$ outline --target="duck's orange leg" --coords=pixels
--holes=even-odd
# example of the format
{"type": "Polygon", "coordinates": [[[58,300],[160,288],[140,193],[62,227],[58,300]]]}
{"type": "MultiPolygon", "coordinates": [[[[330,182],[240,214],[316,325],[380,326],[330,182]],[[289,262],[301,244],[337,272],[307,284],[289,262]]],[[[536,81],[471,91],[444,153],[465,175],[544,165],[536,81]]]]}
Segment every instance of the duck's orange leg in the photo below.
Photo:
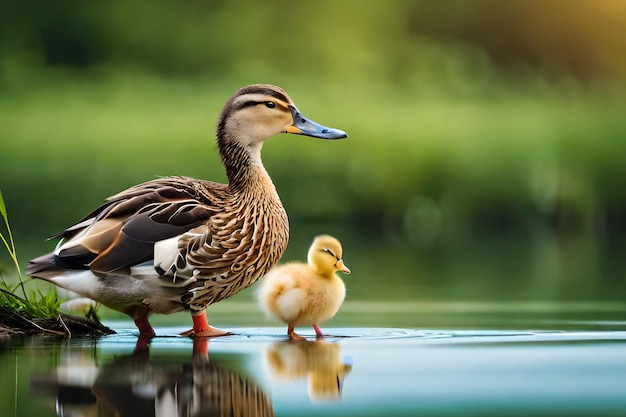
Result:
{"type": "Polygon", "coordinates": [[[191,314],[193,322],[193,328],[180,334],[184,336],[205,337],[215,337],[222,336],[231,335],[232,333],[209,325],[206,316],[205,309],[200,312],[191,314]]]}
{"type": "Polygon", "coordinates": [[[133,306],[124,310],[123,312],[133,318],[134,322],[137,327],[139,331],[139,337],[148,340],[154,337],[156,333],[153,328],[149,322],[148,318],[150,311],[146,308],[138,306],[133,306]]]}
{"type": "Polygon", "coordinates": [[[139,338],[149,339],[153,338],[156,334],[153,328],[149,322],[147,316],[133,320],[139,330],[139,338]]]}

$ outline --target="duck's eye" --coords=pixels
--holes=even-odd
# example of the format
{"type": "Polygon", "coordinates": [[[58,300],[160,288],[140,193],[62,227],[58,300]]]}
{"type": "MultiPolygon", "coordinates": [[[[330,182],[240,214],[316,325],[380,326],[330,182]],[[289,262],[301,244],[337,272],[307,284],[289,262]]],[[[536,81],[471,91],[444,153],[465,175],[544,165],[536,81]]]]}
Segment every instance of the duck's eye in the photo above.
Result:
{"type": "Polygon", "coordinates": [[[268,102],[265,102],[266,107],[271,108],[275,108],[275,103],[271,101],[266,101],[268,102]]]}
{"type": "Polygon", "coordinates": [[[336,256],[330,249],[325,248],[320,251],[325,252],[329,254],[335,258],[338,259],[336,256]]]}

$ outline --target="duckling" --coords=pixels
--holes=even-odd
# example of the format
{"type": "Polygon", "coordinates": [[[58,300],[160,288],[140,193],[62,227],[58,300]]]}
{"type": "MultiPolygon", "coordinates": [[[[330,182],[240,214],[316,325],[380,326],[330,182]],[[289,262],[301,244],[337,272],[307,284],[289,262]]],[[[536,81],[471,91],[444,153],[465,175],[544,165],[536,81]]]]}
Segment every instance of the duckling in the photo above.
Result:
{"type": "Polygon", "coordinates": [[[288,325],[287,334],[291,340],[305,340],[302,336],[295,333],[294,328],[299,325],[312,325],[316,334],[320,338],[324,336],[318,324],[323,321],[334,316],[345,298],[345,284],[336,274],[337,270],[347,275],[351,273],[350,269],[344,265],[342,258],[342,246],[336,238],[328,235],[320,235],[315,238],[308,252],[308,264],[297,262],[288,263],[274,268],[263,278],[257,297],[260,303],[268,315],[276,316],[288,325]]]}
{"type": "Polygon", "coordinates": [[[280,133],[288,133],[324,139],[338,139],[348,137],[344,131],[323,126],[304,117],[284,90],[273,85],[256,84],[240,88],[228,99],[220,115],[217,127],[217,147],[228,178],[228,184],[177,176],[156,179],[132,187],[113,196],[73,226],[54,236],[61,239],[54,251],[30,261],[26,270],[30,276],[45,280],[128,315],[135,321],[140,337],[150,338],[156,335],[148,319],[152,313],[168,314],[184,310],[191,312],[193,329],[183,334],[209,337],[230,334],[208,324],[205,311],[208,306],[231,296],[251,285],[267,272],[282,256],[288,241],[289,229],[287,216],[273,183],[261,161],[261,149],[265,140],[280,133]]]}

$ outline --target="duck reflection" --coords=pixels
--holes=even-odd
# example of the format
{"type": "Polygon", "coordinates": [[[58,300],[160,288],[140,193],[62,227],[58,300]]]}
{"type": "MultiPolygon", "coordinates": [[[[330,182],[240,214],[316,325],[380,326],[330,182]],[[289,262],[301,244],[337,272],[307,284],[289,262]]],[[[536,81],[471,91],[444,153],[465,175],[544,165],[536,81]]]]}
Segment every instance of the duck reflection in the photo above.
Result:
{"type": "Polygon", "coordinates": [[[308,377],[308,396],[313,401],[320,401],[341,400],[343,380],[353,367],[350,360],[344,360],[341,354],[341,346],[337,343],[328,343],[322,340],[314,341],[288,341],[271,345],[266,354],[266,361],[270,375],[273,379],[281,381],[289,381],[308,377]]]}
{"type": "Polygon", "coordinates": [[[208,355],[194,355],[190,363],[175,356],[165,356],[154,360],[145,351],[120,357],[97,368],[94,361],[84,360],[89,357],[83,352],[75,352],[64,359],[63,363],[50,374],[31,378],[31,395],[54,397],[57,415],[65,417],[152,416],[273,416],[274,412],[269,398],[255,382],[238,373],[221,367],[214,361],[210,361],[208,355]]]}

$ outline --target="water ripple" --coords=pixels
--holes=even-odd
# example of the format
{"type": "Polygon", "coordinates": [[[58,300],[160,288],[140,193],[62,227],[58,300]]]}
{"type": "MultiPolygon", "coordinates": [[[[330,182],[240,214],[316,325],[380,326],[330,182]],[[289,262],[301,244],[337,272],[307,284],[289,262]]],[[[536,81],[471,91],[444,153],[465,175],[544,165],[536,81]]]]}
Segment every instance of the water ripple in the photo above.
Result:
{"type": "MultiPolygon", "coordinates": [[[[465,330],[431,329],[426,330],[398,328],[328,328],[326,332],[325,341],[358,344],[388,341],[395,344],[448,345],[522,343],[561,343],[584,342],[626,342],[626,331],[557,331],[539,330],[535,331],[505,330],[465,330]]],[[[233,335],[212,339],[211,344],[226,347],[233,344],[273,343],[288,340],[283,327],[258,327],[256,328],[232,328],[233,335]]],[[[158,336],[152,340],[151,346],[188,347],[193,344],[193,339],[178,335],[187,328],[179,327],[164,327],[156,329],[158,336]]],[[[120,347],[134,344],[138,338],[136,329],[117,329],[117,334],[106,336],[100,339],[102,344],[120,347]]],[[[315,340],[315,334],[311,331],[303,331],[299,333],[309,340],[315,340]]]]}

